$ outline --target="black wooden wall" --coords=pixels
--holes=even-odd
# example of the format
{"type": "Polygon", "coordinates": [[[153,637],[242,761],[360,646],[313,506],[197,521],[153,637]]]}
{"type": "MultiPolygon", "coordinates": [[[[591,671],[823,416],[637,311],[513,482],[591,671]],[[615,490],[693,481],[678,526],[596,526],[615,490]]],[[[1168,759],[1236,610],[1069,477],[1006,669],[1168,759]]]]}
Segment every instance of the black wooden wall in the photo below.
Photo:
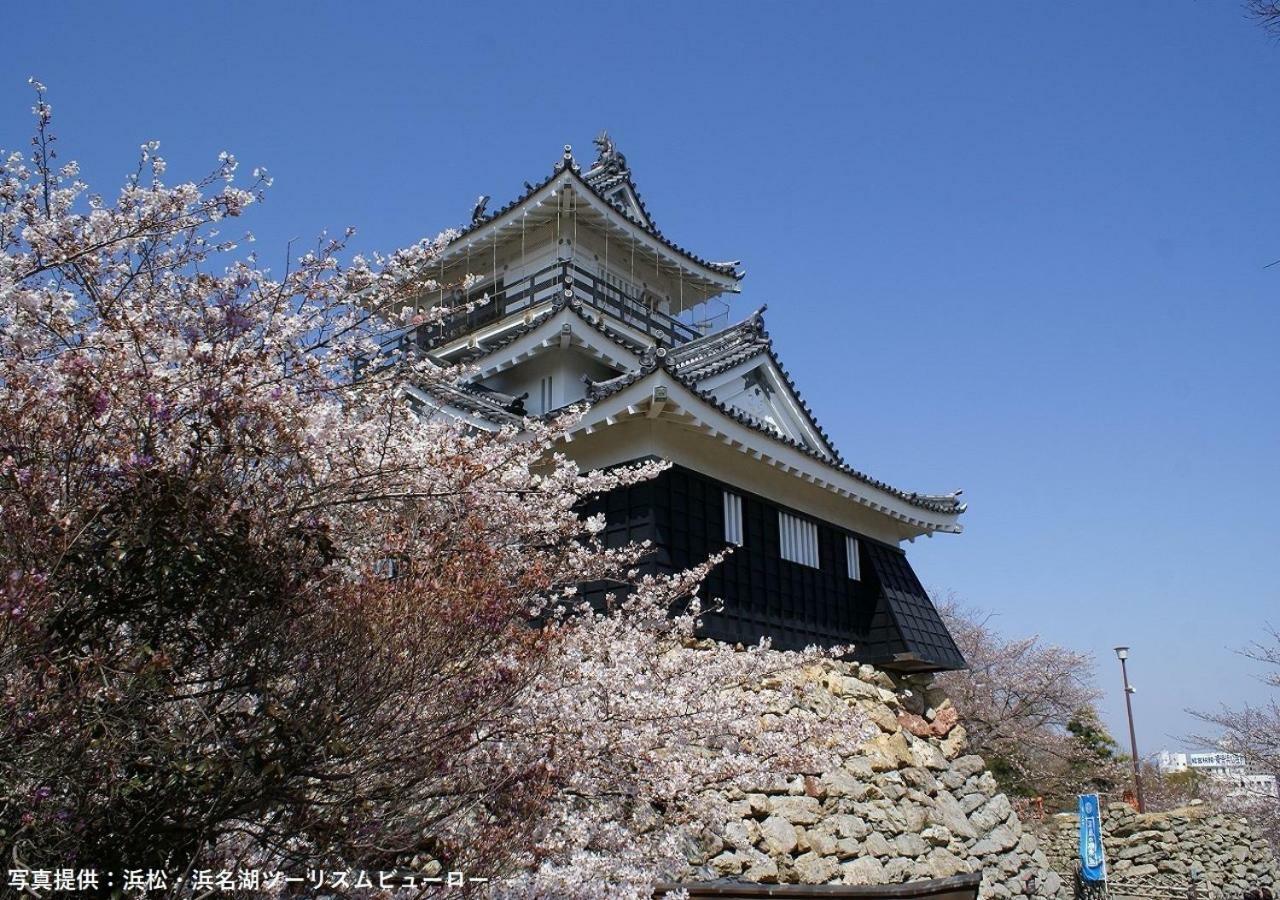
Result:
{"type": "Polygon", "coordinates": [[[610,493],[591,503],[587,512],[606,514],[605,541],[614,548],[631,541],[650,540],[657,547],[648,564],[648,571],[671,572],[696,564],[725,548],[723,494],[726,488],[742,497],[744,543],[708,576],[703,589],[704,602],[723,600],[723,608],[703,615],[705,635],[724,641],[752,643],[767,635],[776,649],[798,649],[808,645],[855,644],[857,659],[885,664],[901,656],[914,657],[913,669],[958,669],[965,664],[901,550],[805,516],[818,525],[819,567],[814,568],[780,558],[778,510],[801,514],[683,467],[672,467],[654,480],[610,493]],[[858,537],[861,560],[861,580],[848,579],[845,536],[858,537]]]}

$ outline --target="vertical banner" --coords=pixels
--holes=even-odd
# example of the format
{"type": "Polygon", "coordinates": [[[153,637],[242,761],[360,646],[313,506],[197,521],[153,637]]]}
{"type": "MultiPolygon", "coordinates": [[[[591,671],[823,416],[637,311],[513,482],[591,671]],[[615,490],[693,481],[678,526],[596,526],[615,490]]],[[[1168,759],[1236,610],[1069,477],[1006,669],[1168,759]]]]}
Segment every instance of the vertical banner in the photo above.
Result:
{"type": "Polygon", "coordinates": [[[1092,882],[1101,882],[1106,880],[1105,863],[1102,841],[1099,799],[1097,794],[1084,794],[1078,796],[1079,829],[1079,851],[1082,880],[1092,882]]]}

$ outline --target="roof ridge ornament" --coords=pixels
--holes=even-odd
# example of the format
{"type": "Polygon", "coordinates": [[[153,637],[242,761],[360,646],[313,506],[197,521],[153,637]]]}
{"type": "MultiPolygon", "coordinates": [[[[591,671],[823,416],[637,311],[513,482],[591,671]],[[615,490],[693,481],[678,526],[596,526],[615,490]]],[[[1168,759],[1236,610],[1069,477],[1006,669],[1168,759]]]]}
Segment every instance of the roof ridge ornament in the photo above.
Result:
{"type": "MultiPolygon", "coordinates": [[[[561,177],[569,173],[575,174],[588,194],[620,211],[665,248],[707,272],[718,291],[738,292],[737,282],[741,281],[745,273],[730,263],[712,263],[675,243],[656,227],[631,179],[625,160],[607,134],[603,132],[603,153],[595,166],[585,172],[575,160],[572,144],[565,144],[562,156],[556,160],[552,172],[538,183],[525,181],[523,195],[491,212],[486,205],[484,215],[461,229],[448,243],[445,254],[451,254],[475,231],[505,217],[519,216],[521,208],[534,200],[539,206],[550,196],[553,200],[563,190],[579,192],[570,182],[561,177]],[[602,165],[607,169],[620,165],[619,175],[600,170],[602,165]],[[732,281],[722,281],[716,276],[722,276],[732,281]]],[[[524,208],[526,216],[531,208],[524,208]]]]}
{"type": "Polygon", "coordinates": [[[597,157],[583,177],[590,185],[601,191],[611,190],[621,184],[630,184],[630,171],[624,155],[618,150],[615,142],[603,128],[593,141],[597,149],[597,157]]]}
{"type": "Polygon", "coordinates": [[[665,347],[654,345],[648,347],[640,354],[639,361],[640,367],[639,371],[646,374],[653,371],[660,366],[666,368],[668,352],[665,347]]]}
{"type": "Polygon", "coordinates": [[[628,171],[625,156],[617,149],[615,141],[611,138],[606,130],[602,129],[593,142],[597,149],[597,158],[591,169],[607,169],[614,174],[622,174],[628,171]]]}
{"type": "Polygon", "coordinates": [[[564,144],[563,153],[561,159],[557,161],[553,171],[558,173],[568,168],[577,171],[579,167],[574,159],[572,145],[570,144],[564,144]]]}

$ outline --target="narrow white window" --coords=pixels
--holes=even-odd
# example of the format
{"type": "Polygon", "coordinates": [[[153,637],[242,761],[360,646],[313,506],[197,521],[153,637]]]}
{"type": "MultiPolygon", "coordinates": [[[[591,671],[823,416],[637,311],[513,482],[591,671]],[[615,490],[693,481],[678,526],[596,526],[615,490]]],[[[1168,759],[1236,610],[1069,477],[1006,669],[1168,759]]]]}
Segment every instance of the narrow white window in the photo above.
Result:
{"type": "Polygon", "coordinates": [[[779,511],[780,550],[782,558],[797,563],[815,568],[819,568],[817,530],[815,523],[779,511]]]}
{"type": "Polygon", "coordinates": [[[847,572],[849,580],[860,581],[860,569],[859,546],[857,538],[846,535],[845,539],[847,559],[847,572]]]}
{"type": "Polygon", "coordinates": [[[553,383],[552,376],[547,376],[541,379],[540,386],[541,411],[545,414],[552,410],[554,401],[553,396],[553,383]]]}
{"type": "Polygon", "coordinates": [[[724,538],[727,543],[743,546],[742,500],[741,496],[726,490],[723,494],[724,520],[724,538]]]}

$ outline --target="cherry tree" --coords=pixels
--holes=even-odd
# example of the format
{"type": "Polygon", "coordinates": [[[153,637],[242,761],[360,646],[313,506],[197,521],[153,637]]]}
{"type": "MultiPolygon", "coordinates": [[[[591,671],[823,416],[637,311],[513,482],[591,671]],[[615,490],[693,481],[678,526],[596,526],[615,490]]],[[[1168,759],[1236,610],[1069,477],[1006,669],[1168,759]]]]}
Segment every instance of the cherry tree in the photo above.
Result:
{"type": "Polygon", "coordinates": [[[343,238],[323,238],[273,274],[228,230],[270,187],[264,170],[242,179],[234,156],[223,153],[208,178],[169,184],[156,142],[142,146],[137,168],[113,199],[89,191],[74,163],[60,164],[44,89],[37,83],[33,148],[0,161],[0,783],[0,850],[11,865],[161,868],[175,897],[196,868],[303,869],[310,866],[463,871],[492,879],[468,888],[519,896],[644,895],[655,877],[677,872],[697,835],[718,820],[717,789],[821,764],[861,732],[856,714],[815,704],[805,670],[823,656],[732,648],[695,640],[702,568],[668,577],[637,577],[645,546],[605,549],[596,538],[604,523],[578,514],[585,500],[660,472],[661,462],[583,473],[556,449],[576,413],[485,433],[414,407],[404,389],[462,375],[431,360],[388,353],[382,337],[392,328],[429,323],[444,310],[415,311],[447,232],[386,256],[348,257],[343,238]],[[620,586],[606,613],[580,603],[575,586],[604,580],[620,586]]]}
{"type": "Polygon", "coordinates": [[[1100,694],[1093,680],[1093,661],[1089,655],[1044,642],[1039,636],[1012,638],[998,632],[989,616],[948,599],[938,605],[970,668],[944,675],[939,679],[960,713],[975,752],[984,756],[1005,789],[1026,796],[1043,796],[1051,805],[1066,805],[1078,791],[1110,790],[1119,773],[1114,742],[1099,721],[1094,705],[1100,694]]]}
{"type": "MultiPolygon", "coordinates": [[[[1280,632],[1272,628],[1265,640],[1255,642],[1241,651],[1242,656],[1262,665],[1261,681],[1277,691],[1263,702],[1233,706],[1224,704],[1219,710],[1192,712],[1202,722],[1212,727],[1214,734],[1197,737],[1196,742],[1207,748],[1222,749],[1241,756],[1248,770],[1256,774],[1268,774],[1280,781],[1280,632]]],[[[1226,808],[1248,817],[1276,849],[1280,850],[1280,799],[1259,785],[1244,785],[1225,791],[1220,803],[1226,808]]]]}
{"type": "Polygon", "coordinates": [[[1261,25],[1264,29],[1273,34],[1280,34],[1280,0],[1245,0],[1244,5],[1248,15],[1261,25]]]}

